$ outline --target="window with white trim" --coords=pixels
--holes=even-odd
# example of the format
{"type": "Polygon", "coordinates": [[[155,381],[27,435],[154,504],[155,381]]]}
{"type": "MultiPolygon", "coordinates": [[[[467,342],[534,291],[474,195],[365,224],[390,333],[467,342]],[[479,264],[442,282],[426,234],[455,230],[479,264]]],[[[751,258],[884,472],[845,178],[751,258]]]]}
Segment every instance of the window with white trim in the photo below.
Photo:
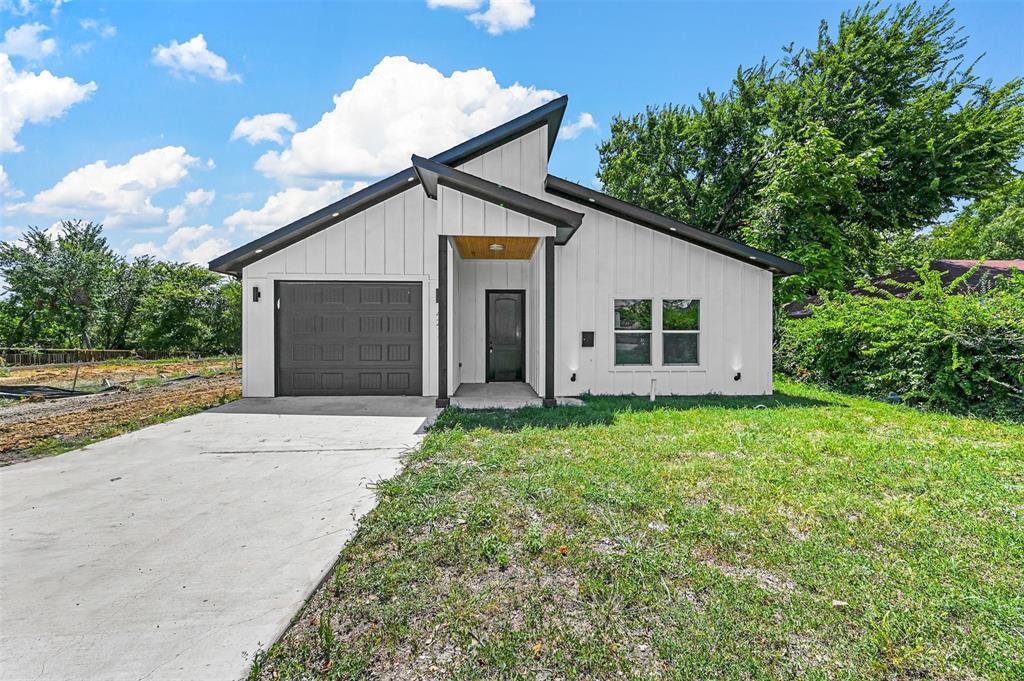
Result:
{"type": "Polygon", "coordinates": [[[649,366],[652,362],[652,337],[653,333],[652,316],[652,299],[614,299],[614,306],[615,366],[649,366]]]}
{"type": "Polygon", "coordinates": [[[700,301],[695,299],[662,299],[662,361],[665,366],[699,366],[700,328],[700,301]]]}

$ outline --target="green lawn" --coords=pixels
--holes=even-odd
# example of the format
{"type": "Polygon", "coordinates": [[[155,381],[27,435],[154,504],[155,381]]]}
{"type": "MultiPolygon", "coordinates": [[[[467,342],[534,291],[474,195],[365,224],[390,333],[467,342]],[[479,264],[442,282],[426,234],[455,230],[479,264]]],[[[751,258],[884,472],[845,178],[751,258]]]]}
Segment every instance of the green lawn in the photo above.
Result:
{"type": "Polygon", "coordinates": [[[584,407],[476,413],[447,410],[400,477],[379,485],[380,502],[342,553],[340,564],[279,643],[255,659],[253,678],[497,678],[859,678],[1024,679],[1024,427],[917,411],[779,381],[776,397],[667,399],[589,398],[584,407]]]}

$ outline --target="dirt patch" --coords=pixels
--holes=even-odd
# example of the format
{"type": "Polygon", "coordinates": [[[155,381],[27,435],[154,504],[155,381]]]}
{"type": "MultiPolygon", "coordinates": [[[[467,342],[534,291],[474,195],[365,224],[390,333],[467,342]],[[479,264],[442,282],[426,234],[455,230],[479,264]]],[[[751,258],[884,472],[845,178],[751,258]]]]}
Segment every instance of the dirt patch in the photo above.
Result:
{"type": "Polygon", "coordinates": [[[776,593],[787,593],[794,592],[797,586],[792,580],[764,569],[745,566],[738,566],[725,563],[706,553],[697,552],[695,556],[703,565],[716,570],[725,576],[737,580],[752,580],[763,590],[776,593]]]}
{"type": "Polygon", "coordinates": [[[23,402],[0,410],[0,466],[38,456],[33,450],[46,442],[99,436],[112,429],[131,429],[131,425],[191,408],[202,409],[236,398],[240,395],[240,377],[238,372],[231,371],[220,375],[179,380],[128,390],[39,402],[23,402]]]}
{"type": "MultiPolygon", "coordinates": [[[[111,383],[123,384],[145,379],[160,379],[183,375],[236,369],[240,362],[239,358],[225,357],[210,359],[192,359],[147,361],[127,360],[78,365],[77,388],[82,389],[98,386],[105,380],[111,383]]],[[[0,385],[45,385],[69,389],[75,381],[76,365],[53,365],[48,366],[11,367],[6,375],[0,377],[0,385]]]]}

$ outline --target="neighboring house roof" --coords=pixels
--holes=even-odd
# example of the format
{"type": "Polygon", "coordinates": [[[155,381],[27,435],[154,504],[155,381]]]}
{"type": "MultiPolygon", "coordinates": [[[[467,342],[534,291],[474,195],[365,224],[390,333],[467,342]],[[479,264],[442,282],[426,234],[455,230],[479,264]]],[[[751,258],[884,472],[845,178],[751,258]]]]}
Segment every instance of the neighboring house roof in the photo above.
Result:
{"type": "MultiPolygon", "coordinates": [[[[417,178],[414,169],[410,167],[240,247],[211,261],[208,266],[211,270],[240,277],[243,267],[284,248],[404,191],[417,178]]],[[[552,151],[568,100],[568,96],[561,96],[523,115],[432,157],[434,161],[449,165],[463,163],[494,149],[517,137],[547,124],[548,156],[552,151]]]]}
{"type": "MultiPolygon", "coordinates": [[[[569,99],[563,96],[429,159],[413,156],[414,165],[213,260],[208,264],[211,270],[239,277],[244,267],[404,191],[412,181],[421,181],[429,197],[436,197],[436,183],[441,183],[556,226],[556,243],[565,244],[580,226],[584,215],[450,167],[465,162],[494,149],[521,135],[546,125],[549,158],[569,99]]],[[[684,240],[783,276],[800,273],[804,270],[800,264],[699,229],[549,174],[544,185],[548,193],[625,219],[658,232],[684,240]]]]}
{"type": "Polygon", "coordinates": [[[791,275],[803,272],[803,266],[795,262],[697,228],[642,208],[586,187],[549,174],[545,186],[547,192],[616,216],[670,236],[694,243],[708,249],[746,262],[781,275],[791,275]]]}
{"type": "Polygon", "coordinates": [[[556,243],[564,245],[581,225],[584,215],[567,209],[563,207],[431,160],[414,155],[412,159],[413,167],[427,195],[433,199],[437,198],[439,184],[503,207],[552,225],[556,227],[556,243]]]}
{"type": "MultiPolygon", "coordinates": [[[[959,294],[978,290],[995,278],[1010,276],[1014,270],[1024,272],[1024,260],[934,260],[929,263],[929,269],[940,272],[943,286],[947,287],[976,267],[975,271],[958,283],[955,292],[959,294]]],[[[922,281],[915,268],[903,268],[872,280],[871,288],[853,287],[847,290],[850,294],[858,296],[879,297],[887,293],[899,297],[904,297],[910,293],[912,285],[922,281]]],[[[788,316],[798,318],[810,316],[813,312],[811,306],[822,304],[821,296],[814,295],[802,300],[788,303],[782,307],[788,316]]]]}

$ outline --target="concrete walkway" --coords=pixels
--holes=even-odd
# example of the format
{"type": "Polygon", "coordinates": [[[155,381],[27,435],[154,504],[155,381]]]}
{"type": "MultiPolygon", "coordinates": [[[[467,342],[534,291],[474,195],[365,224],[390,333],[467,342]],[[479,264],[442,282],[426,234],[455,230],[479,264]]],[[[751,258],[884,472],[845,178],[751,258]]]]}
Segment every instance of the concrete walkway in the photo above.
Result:
{"type": "Polygon", "coordinates": [[[238,679],[248,671],[247,656],[273,642],[331,566],[362,515],[376,504],[368,483],[393,476],[400,468],[400,453],[419,444],[423,423],[437,414],[428,398],[280,398],[273,400],[247,400],[108,440],[67,454],[0,468],[0,679],[134,680],[139,679],[238,679]]]}

